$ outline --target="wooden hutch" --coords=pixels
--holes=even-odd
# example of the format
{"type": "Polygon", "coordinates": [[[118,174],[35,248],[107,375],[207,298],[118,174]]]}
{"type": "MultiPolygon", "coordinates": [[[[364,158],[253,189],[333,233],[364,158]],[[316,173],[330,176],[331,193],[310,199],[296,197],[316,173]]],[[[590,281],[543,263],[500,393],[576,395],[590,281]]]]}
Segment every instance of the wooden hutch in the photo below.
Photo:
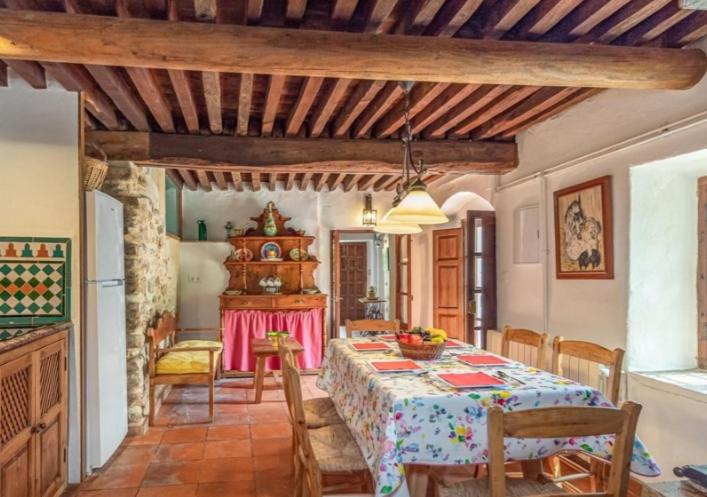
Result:
{"type": "Polygon", "coordinates": [[[276,311],[322,309],[322,351],[326,342],[325,310],[327,303],[327,295],[322,293],[306,293],[308,289],[317,289],[314,273],[321,261],[307,251],[316,238],[284,226],[291,218],[282,216],[271,202],[261,215],[250,220],[257,222],[257,227],[247,229],[245,233],[228,239],[233,248],[231,254],[224,263],[229,275],[228,287],[220,297],[221,320],[222,330],[224,326],[224,310],[251,310],[276,311]],[[276,275],[283,284],[277,294],[264,293],[260,285],[261,278],[276,275]],[[261,257],[261,250],[267,242],[275,242],[281,249],[280,260],[271,260],[261,257]],[[265,225],[269,215],[269,208],[272,208],[272,216],[278,233],[271,236],[266,235],[265,225]],[[293,249],[304,255],[297,260],[292,258],[291,253],[293,249]],[[249,252],[253,258],[244,255],[249,252]]]}

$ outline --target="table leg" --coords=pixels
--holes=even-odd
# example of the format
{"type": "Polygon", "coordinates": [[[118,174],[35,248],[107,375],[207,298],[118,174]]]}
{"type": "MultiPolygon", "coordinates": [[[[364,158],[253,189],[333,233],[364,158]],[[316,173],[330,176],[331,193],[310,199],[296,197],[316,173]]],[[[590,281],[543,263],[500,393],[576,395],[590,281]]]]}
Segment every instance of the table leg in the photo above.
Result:
{"type": "Polygon", "coordinates": [[[256,364],[255,381],[254,379],[255,387],[255,398],[254,403],[259,404],[262,400],[262,395],[264,382],[265,370],[265,356],[258,356],[256,364]]]}
{"type": "Polygon", "coordinates": [[[408,486],[410,497],[426,497],[429,480],[429,470],[428,466],[422,465],[406,465],[406,471],[408,486]]]}

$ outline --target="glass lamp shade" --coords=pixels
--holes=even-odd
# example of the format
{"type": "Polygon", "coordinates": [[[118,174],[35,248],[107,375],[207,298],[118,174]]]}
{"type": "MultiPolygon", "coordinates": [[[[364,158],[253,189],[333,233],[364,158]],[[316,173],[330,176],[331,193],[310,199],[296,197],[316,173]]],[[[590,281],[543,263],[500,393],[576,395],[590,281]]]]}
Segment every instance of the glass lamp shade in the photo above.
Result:
{"type": "Polygon", "coordinates": [[[387,221],[381,221],[373,228],[373,232],[389,234],[415,234],[419,233],[423,230],[419,225],[410,223],[402,223],[387,221]]]}
{"type": "Polygon", "coordinates": [[[365,209],[363,212],[362,221],[362,225],[368,227],[377,225],[377,211],[370,209],[365,209]]]}
{"type": "Polygon", "coordinates": [[[397,206],[392,208],[385,216],[386,221],[401,223],[428,224],[442,224],[450,221],[428,193],[424,184],[418,179],[411,187],[407,194],[397,206]]]}

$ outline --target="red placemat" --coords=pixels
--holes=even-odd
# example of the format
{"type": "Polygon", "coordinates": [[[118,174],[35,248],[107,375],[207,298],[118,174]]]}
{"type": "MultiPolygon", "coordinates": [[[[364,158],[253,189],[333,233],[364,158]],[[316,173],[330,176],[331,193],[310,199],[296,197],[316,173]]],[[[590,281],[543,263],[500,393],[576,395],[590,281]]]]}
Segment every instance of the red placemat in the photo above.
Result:
{"type": "Polygon", "coordinates": [[[467,364],[477,366],[497,366],[509,364],[507,360],[491,354],[480,354],[478,355],[466,354],[456,356],[456,359],[467,364]]]}
{"type": "Polygon", "coordinates": [[[377,338],[388,341],[395,341],[397,338],[395,334],[386,334],[382,335],[378,335],[378,337],[377,338]]]}
{"type": "Polygon", "coordinates": [[[407,371],[421,369],[419,365],[415,362],[411,360],[399,360],[395,361],[372,361],[371,364],[376,370],[381,371],[407,371]]]}
{"type": "Polygon", "coordinates": [[[455,340],[447,340],[446,345],[447,348],[455,348],[467,346],[468,344],[455,340]]]}
{"type": "Polygon", "coordinates": [[[390,346],[388,344],[379,342],[363,342],[361,343],[354,343],[351,345],[355,350],[362,351],[371,351],[386,350],[390,350],[390,346]]]}
{"type": "Polygon", "coordinates": [[[503,385],[506,383],[499,379],[482,372],[474,372],[472,373],[455,373],[439,374],[438,377],[450,385],[457,388],[489,387],[503,385]]]}

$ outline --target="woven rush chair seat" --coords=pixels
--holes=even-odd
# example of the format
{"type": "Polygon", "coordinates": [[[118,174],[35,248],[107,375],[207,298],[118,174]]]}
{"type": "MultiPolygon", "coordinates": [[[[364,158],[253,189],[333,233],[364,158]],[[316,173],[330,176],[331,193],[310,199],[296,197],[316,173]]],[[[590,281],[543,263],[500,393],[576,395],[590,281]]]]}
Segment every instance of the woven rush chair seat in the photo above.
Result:
{"type": "MultiPolygon", "coordinates": [[[[522,479],[507,479],[506,484],[506,493],[507,497],[524,497],[534,495],[547,495],[567,493],[560,487],[551,482],[543,483],[533,480],[520,478],[522,479]]],[[[438,497],[489,497],[490,491],[488,479],[482,479],[468,480],[447,486],[440,485],[437,487],[438,491],[438,497]]]]}
{"type": "Polygon", "coordinates": [[[306,422],[306,427],[313,429],[338,424],[342,424],[343,422],[330,398],[326,397],[324,398],[316,398],[304,400],[303,405],[306,422]]]}
{"type": "Polygon", "coordinates": [[[308,430],[311,445],[314,456],[318,463],[322,473],[328,474],[367,471],[368,466],[359,448],[345,424],[337,424],[308,430]]]}

